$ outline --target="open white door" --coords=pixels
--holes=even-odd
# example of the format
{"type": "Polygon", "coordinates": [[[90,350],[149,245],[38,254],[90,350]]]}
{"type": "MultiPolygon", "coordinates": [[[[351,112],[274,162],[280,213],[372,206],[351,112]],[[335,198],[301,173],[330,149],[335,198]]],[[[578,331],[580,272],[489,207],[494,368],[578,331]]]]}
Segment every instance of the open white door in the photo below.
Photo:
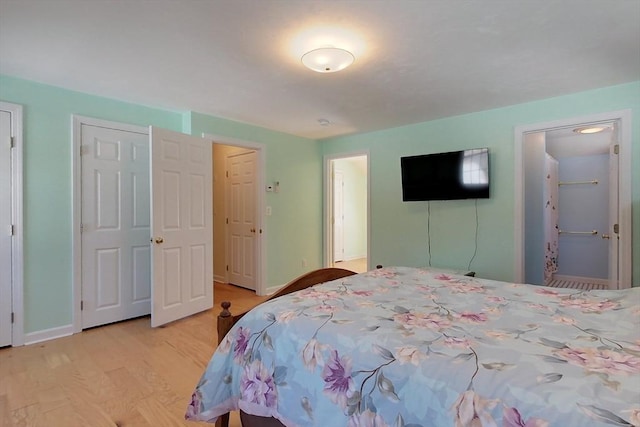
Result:
{"type": "Polygon", "coordinates": [[[151,158],[151,244],[152,248],[151,263],[152,302],[151,325],[155,327],[208,309],[213,306],[212,226],[212,142],[207,140],[150,126],[151,158]]]}
{"type": "Polygon", "coordinates": [[[619,275],[620,271],[619,266],[619,248],[620,244],[619,225],[619,166],[618,124],[615,122],[613,128],[612,137],[609,148],[609,213],[608,232],[601,234],[602,238],[609,238],[609,255],[608,266],[609,272],[608,276],[609,282],[609,289],[619,289],[619,275]]]}

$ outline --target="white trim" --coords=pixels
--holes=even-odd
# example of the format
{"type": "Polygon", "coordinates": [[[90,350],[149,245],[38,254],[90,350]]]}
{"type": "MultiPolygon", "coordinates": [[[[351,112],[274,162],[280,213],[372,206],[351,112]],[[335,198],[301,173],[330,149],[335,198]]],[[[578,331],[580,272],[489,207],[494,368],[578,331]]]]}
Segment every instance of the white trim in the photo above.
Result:
{"type": "Polygon", "coordinates": [[[516,282],[524,282],[524,180],[522,174],[524,167],[523,147],[525,134],[535,132],[542,132],[584,124],[619,121],[619,136],[620,151],[619,162],[619,207],[620,245],[619,258],[620,274],[619,278],[620,288],[627,288],[632,286],[632,228],[631,157],[632,149],[631,122],[632,118],[631,109],[624,110],[529,125],[516,126],[514,130],[515,149],[514,170],[514,278],[516,282]]]}
{"type": "Polygon", "coordinates": [[[0,109],[11,113],[11,128],[14,141],[11,163],[12,174],[11,178],[12,198],[12,222],[15,228],[12,243],[12,309],[14,320],[12,327],[12,346],[19,346],[24,344],[24,293],[23,282],[24,278],[23,229],[23,132],[23,109],[21,105],[0,101],[0,109]]]}
{"type": "Polygon", "coordinates": [[[72,322],[72,333],[82,332],[81,302],[82,296],[82,259],[81,257],[82,251],[80,227],[81,221],[82,189],[81,182],[82,176],[80,150],[82,139],[81,125],[87,125],[107,128],[143,134],[147,136],[149,132],[147,127],[114,122],[77,115],[72,115],[71,119],[72,148],[71,152],[72,156],[72,249],[72,305],[73,309],[72,322]]]}
{"type": "Polygon", "coordinates": [[[365,156],[367,165],[367,206],[366,210],[367,220],[367,229],[366,233],[367,239],[367,251],[366,255],[367,261],[367,270],[371,269],[372,261],[370,258],[371,250],[370,251],[371,239],[371,183],[370,150],[364,150],[328,155],[324,156],[323,176],[324,188],[324,209],[325,213],[324,218],[324,267],[330,267],[333,262],[333,248],[332,239],[333,227],[331,220],[333,209],[333,191],[331,167],[333,160],[365,156]]]}
{"type": "Polygon", "coordinates": [[[262,143],[238,139],[226,136],[202,133],[202,137],[209,139],[215,144],[228,145],[238,147],[247,148],[256,151],[258,160],[258,164],[256,172],[257,183],[256,208],[257,213],[256,218],[256,227],[262,230],[261,238],[258,244],[258,249],[256,259],[256,294],[260,296],[266,296],[271,288],[267,289],[266,284],[266,253],[267,231],[265,217],[265,195],[264,195],[266,167],[266,145],[262,143]]]}
{"type": "Polygon", "coordinates": [[[69,336],[74,334],[74,329],[73,325],[64,325],[66,326],[57,327],[34,332],[29,333],[25,335],[25,345],[29,345],[41,342],[64,337],[69,336]]]}

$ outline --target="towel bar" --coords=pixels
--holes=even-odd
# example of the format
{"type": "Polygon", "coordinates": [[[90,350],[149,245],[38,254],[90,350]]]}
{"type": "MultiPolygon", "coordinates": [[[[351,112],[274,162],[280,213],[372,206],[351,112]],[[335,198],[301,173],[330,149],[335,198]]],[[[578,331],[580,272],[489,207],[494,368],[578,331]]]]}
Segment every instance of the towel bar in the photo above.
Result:
{"type": "Polygon", "coordinates": [[[587,231],[569,231],[559,230],[559,234],[569,234],[588,235],[596,235],[598,234],[597,230],[587,231]]]}
{"type": "Polygon", "coordinates": [[[567,185],[587,184],[598,184],[598,180],[596,179],[597,180],[583,181],[576,181],[562,182],[562,181],[558,183],[558,186],[567,185]]]}

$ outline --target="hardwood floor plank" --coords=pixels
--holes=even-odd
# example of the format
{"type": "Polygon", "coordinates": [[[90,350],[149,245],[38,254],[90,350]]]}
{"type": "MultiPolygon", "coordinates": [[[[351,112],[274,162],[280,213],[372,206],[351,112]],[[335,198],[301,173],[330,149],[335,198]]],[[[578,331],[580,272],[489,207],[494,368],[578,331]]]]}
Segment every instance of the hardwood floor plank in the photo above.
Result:
{"type": "Polygon", "coordinates": [[[105,373],[106,374],[119,392],[119,398],[128,401],[136,401],[152,394],[152,391],[150,387],[143,387],[139,382],[126,367],[120,367],[118,368],[105,373]]]}
{"type": "Polygon", "coordinates": [[[30,406],[38,403],[35,394],[36,389],[32,384],[27,373],[20,373],[16,374],[7,376],[9,377],[4,377],[2,382],[6,384],[7,390],[7,396],[9,405],[9,409],[13,411],[20,408],[30,406]]]}
{"type": "Polygon", "coordinates": [[[39,411],[46,412],[60,408],[71,404],[71,401],[61,387],[56,386],[46,389],[37,391],[36,397],[37,395],[38,407],[39,411]]]}
{"type": "MultiPolygon", "coordinates": [[[[38,404],[32,404],[34,405],[25,406],[11,411],[11,418],[9,426],[12,427],[36,427],[39,425],[45,425],[38,422],[39,414],[42,415],[42,414],[38,409],[38,404]]],[[[42,420],[39,421],[42,423],[42,420]]]]}
{"type": "Polygon", "coordinates": [[[5,427],[10,426],[11,420],[10,415],[11,417],[11,412],[9,408],[8,396],[4,393],[0,393],[0,426],[5,427]]]}
{"type": "MultiPolygon", "coordinates": [[[[184,416],[191,394],[216,347],[217,337],[215,322],[223,300],[231,301],[233,313],[237,313],[253,307],[265,299],[250,291],[230,285],[215,284],[213,309],[169,324],[159,328],[151,328],[149,316],[95,328],[67,337],[23,347],[0,349],[0,425],[10,427],[116,427],[209,426],[212,424],[185,422],[184,416]]],[[[230,427],[240,427],[239,417],[232,413],[230,427]]]]}
{"type": "Polygon", "coordinates": [[[116,427],[115,422],[97,405],[86,402],[74,402],[62,407],[44,413],[41,422],[39,420],[38,425],[43,425],[77,427],[85,427],[89,426],[96,427],[116,427]]]}
{"type": "MultiPolygon", "coordinates": [[[[149,397],[140,401],[137,409],[147,422],[149,426],[183,427],[191,424],[174,416],[174,414],[164,405],[153,397],[149,397]]],[[[173,412],[177,412],[177,408],[173,408],[173,412]]],[[[185,408],[182,408],[183,413],[185,408]]]]}

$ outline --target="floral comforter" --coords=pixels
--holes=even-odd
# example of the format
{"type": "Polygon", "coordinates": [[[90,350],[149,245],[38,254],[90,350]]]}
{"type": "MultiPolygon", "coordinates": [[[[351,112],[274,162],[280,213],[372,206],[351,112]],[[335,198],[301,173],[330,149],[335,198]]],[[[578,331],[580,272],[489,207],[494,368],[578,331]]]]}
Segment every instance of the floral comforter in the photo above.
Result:
{"type": "Polygon", "coordinates": [[[262,304],[243,317],[218,347],[194,392],[186,414],[186,419],[210,421],[231,410],[241,409],[250,414],[275,417],[287,426],[351,427],[484,426],[531,427],[640,426],[640,289],[589,292],[510,283],[446,274],[433,270],[396,267],[381,269],[329,282],[262,304]]]}

